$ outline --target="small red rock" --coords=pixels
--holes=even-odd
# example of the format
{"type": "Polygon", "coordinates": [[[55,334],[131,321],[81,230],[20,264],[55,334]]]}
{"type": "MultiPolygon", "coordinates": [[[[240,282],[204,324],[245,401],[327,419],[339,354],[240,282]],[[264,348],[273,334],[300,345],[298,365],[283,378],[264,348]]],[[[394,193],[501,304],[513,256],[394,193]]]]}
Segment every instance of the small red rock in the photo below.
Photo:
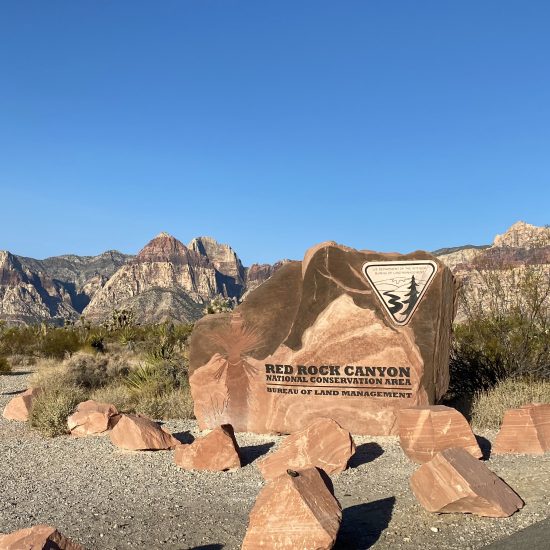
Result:
{"type": "Polygon", "coordinates": [[[419,503],[428,511],[440,513],[470,513],[481,516],[490,517],[506,517],[510,516],[523,507],[523,501],[505,482],[488,469],[486,465],[461,448],[445,449],[439,453],[430,461],[424,464],[412,475],[410,483],[413,492],[419,503]]]}
{"type": "Polygon", "coordinates": [[[265,479],[269,480],[280,475],[290,468],[294,470],[317,467],[329,474],[339,473],[346,469],[348,461],[355,452],[355,445],[349,432],[345,430],[334,420],[327,418],[320,418],[303,430],[296,432],[285,439],[278,450],[258,463],[258,467],[265,479]]]}
{"type": "Polygon", "coordinates": [[[256,550],[260,548],[283,550],[330,550],[335,542],[342,517],[340,504],[326,485],[319,471],[315,468],[286,472],[270,481],[261,491],[250,514],[248,527],[241,550],[256,550]]]}
{"type": "Polygon", "coordinates": [[[162,428],[155,422],[142,415],[129,415],[123,414],[110,432],[110,438],[112,443],[121,448],[129,450],[164,450],[176,447],[179,443],[170,433],[162,428]]]}
{"type": "Polygon", "coordinates": [[[83,546],[73,542],[60,533],[53,527],[46,525],[38,525],[32,527],[19,530],[6,535],[0,535],[0,550],[84,550],[83,546]]]}
{"type": "Polygon", "coordinates": [[[31,388],[20,394],[10,400],[4,409],[3,413],[3,417],[9,420],[24,421],[22,422],[28,421],[30,409],[34,400],[42,391],[40,388],[31,388]]]}
{"type": "Polygon", "coordinates": [[[543,454],[550,451],[550,404],[529,404],[517,409],[511,409],[506,412],[500,430],[497,435],[491,450],[491,454],[543,454]]]}
{"type": "Polygon", "coordinates": [[[118,411],[114,405],[89,400],[79,404],[73,414],[67,418],[68,427],[72,435],[77,436],[86,436],[105,432],[113,427],[118,411]]]}
{"type": "Polygon", "coordinates": [[[438,405],[432,406],[413,407],[399,410],[397,415],[400,444],[406,455],[416,463],[423,463],[429,461],[439,452],[448,448],[463,448],[476,458],[481,458],[482,454],[476,439],[465,417],[452,407],[438,405]]]}
{"type": "Polygon", "coordinates": [[[239,453],[239,447],[234,435],[234,431],[231,425],[222,425],[212,431],[207,435],[194,441],[192,444],[177,446],[174,457],[175,463],[184,469],[193,470],[222,471],[241,467],[241,461],[239,453]]]}

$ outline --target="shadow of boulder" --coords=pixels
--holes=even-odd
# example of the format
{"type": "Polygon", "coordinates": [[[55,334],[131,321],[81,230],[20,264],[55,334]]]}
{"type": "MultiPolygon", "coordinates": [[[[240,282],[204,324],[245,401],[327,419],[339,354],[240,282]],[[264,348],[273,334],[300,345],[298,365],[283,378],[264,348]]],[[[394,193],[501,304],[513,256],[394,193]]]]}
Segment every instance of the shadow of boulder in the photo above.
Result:
{"type": "Polygon", "coordinates": [[[208,545],[203,545],[195,547],[193,547],[188,550],[220,550],[224,548],[224,544],[206,544],[208,545]]]}
{"type": "Polygon", "coordinates": [[[262,444],[244,447],[240,447],[240,454],[243,467],[250,464],[263,455],[267,453],[274,444],[273,442],[270,442],[262,444]]]}
{"type": "Polygon", "coordinates": [[[343,515],[340,530],[334,548],[336,550],[362,550],[370,548],[380,537],[382,532],[386,529],[391,519],[396,498],[392,496],[384,499],[349,507],[343,510],[343,515]]]}
{"type": "Polygon", "coordinates": [[[172,436],[180,442],[180,443],[185,444],[189,444],[193,443],[195,439],[191,434],[190,432],[186,431],[182,432],[172,433],[172,436]]]}
{"type": "Polygon", "coordinates": [[[483,460],[487,460],[490,458],[492,445],[490,441],[484,437],[483,436],[475,435],[478,444],[481,450],[482,454],[482,458],[483,460]]]}
{"type": "Polygon", "coordinates": [[[355,453],[350,459],[348,463],[348,468],[355,468],[359,466],[373,461],[384,453],[383,449],[378,443],[370,442],[357,446],[355,453]]]}

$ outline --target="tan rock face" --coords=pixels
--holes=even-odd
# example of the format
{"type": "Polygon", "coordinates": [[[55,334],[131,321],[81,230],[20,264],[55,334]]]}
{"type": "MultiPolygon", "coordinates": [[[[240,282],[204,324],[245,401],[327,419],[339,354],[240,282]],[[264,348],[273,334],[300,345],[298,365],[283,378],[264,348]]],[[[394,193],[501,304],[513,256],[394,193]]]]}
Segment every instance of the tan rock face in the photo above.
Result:
{"type": "Polygon", "coordinates": [[[54,528],[47,525],[38,525],[33,527],[19,530],[6,535],[0,535],[0,550],[85,550],[84,547],[71,541],[54,528]]]}
{"type": "Polygon", "coordinates": [[[530,404],[517,409],[508,410],[505,414],[500,430],[496,437],[491,450],[491,454],[543,454],[550,451],[550,404],[530,404]]]}
{"type": "Polygon", "coordinates": [[[332,548],[336,539],[342,516],[340,505],[327,486],[318,470],[313,468],[294,472],[290,475],[285,473],[269,482],[263,489],[258,497],[250,515],[248,527],[241,550],[256,550],[260,548],[283,550],[328,550],[332,548]]]}
{"type": "Polygon", "coordinates": [[[278,450],[258,463],[258,467],[266,480],[272,479],[286,472],[289,468],[293,470],[304,469],[315,467],[320,468],[328,474],[339,473],[346,469],[348,461],[355,452],[355,445],[349,432],[343,429],[334,420],[323,418],[314,422],[306,428],[287,437],[278,450]]]}
{"type": "Polygon", "coordinates": [[[398,413],[398,424],[400,444],[406,455],[415,462],[422,463],[429,461],[439,452],[445,449],[456,447],[462,448],[478,459],[483,456],[475,437],[466,419],[454,408],[443,406],[425,406],[406,409],[401,409],[398,413]]]}
{"type": "Polygon", "coordinates": [[[164,450],[176,447],[179,443],[171,434],[162,428],[155,422],[141,415],[129,415],[123,414],[110,432],[110,438],[112,443],[120,448],[130,450],[164,450]]]}
{"type": "Polygon", "coordinates": [[[88,400],[79,404],[75,412],[67,418],[68,428],[73,436],[84,436],[97,434],[105,432],[114,426],[114,417],[118,416],[118,411],[114,405],[110,404],[97,402],[92,400],[88,400]]]}
{"type": "Polygon", "coordinates": [[[174,456],[174,460],[177,465],[185,469],[190,470],[223,471],[241,467],[241,462],[238,443],[235,439],[233,428],[229,425],[224,425],[215,429],[207,435],[196,440],[191,445],[181,445],[177,446],[174,456]]]}
{"type": "Polygon", "coordinates": [[[303,262],[289,262],[247,297],[233,314],[208,315],[196,324],[191,340],[190,361],[190,379],[196,414],[201,430],[228,423],[238,431],[294,433],[328,414],[345,429],[353,433],[379,435],[396,433],[396,410],[431,403],[446,391],[448,384],[448,357],[451,325],[454,309],[454,280],[449,270],[427,253],[419,252],[404,256],[353,250],[333,243],[324,243],[308,251],[303,262]]]}
{"type": "Polygon", "coordinates": [[[508,517],[523,507],[523,501],[508,485],[486,467],[484,463],[476,459],[464,449],[457,448],[443,450],[430,461],[422,465],[411,477],[411,487],[419,503],[428,511],[440,513],[470,513],[481,516],[490,517],[508,517]]]}
{"type": "Polygon", "coordinates": [[[3,417],[9,420],[24,421],[22,422],[28,421],[30,409],[35,398],[40,394],[42,390],[38,388],[30,388],[21,394],[16,396],[10,400],[4,409],[3,413],[3,417]]]}

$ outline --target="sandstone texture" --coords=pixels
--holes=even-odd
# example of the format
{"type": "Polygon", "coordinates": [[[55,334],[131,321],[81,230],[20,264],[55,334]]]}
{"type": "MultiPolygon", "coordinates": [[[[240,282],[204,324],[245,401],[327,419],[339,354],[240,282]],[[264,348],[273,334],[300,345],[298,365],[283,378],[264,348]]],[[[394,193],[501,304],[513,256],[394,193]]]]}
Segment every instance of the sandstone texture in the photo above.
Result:
{"type": "Polygon", "coordinates": [[[163,450],[175,448],[179,443],[171,434],[163,429],[155,422],[141,415],[129,415],[123,414],[110,432],[110,438],[112,443],[117,447],[128,450],[163,450]]]}
{"type": "Polygon", "coordinates": [[[249,524],[241,550],[256,550],[260,548],[298,550],[328,550],[332,548],[337,536],[342,516],[340,505],[326,484],[320,472],[314,468],[286,472],[268,483],[259,495],[249,517],[249,524]]]}
{"type": "Polygon", "coordinates": [[[47,525],[38,525],[33,527],[22,529],[6,535],[0,535],[0,550],[84,550],[84,547],[71,541],[54,528],[47,525]]]}
{"type": "Polygon", "coordinates": [[[28,421],[30,409],[31,409],[33,400],[40,394],[42,390],[38,388],[30,388],[11,399],[4,409],[3,413],[3,417],[9,420],[13,420],[25,422],[28,421]]]}
{"type": "Polygon", "coordinates": [[[410,483],[414,494],[420,504],[428,511],[440,513],[468,513],[488,517],[508,517],[523,507],[523,501],[507,484],[487,468],[484,463],[476,459],[463,448],[454,448],[445,450],[439,453],[431,460],[423,465],[412,475],[410,483]]]}
{"type": "Polygon", "coordinates": [[[67,418],[67,424],[72,436],[83,436],[99,434],[111,429],[118,418],[118,411],[114,405],[110,404],[97,402],[92,400],[88,400],[79,404],[73,414],[67,418]]]}
{"type": "Polygon", "coordinates": [[[550,451],[550,404],[530,404],[517,409],[506,410],[500,430],[496,437],[491,450],[491,454],[543,454],[550,451]]]}
{"type": "Polygon", "coordinates": [[[188,470],[222,471],[234,469],[241,467],[241,463],[239,447],[234,435],[233,428],[229,425],[223,425],[215,429],[205,436],[197,439],[191,444],[178,445],[175,451],[174,460],[177,465],[188,470]]]}
{"type": "Polygon", "coordinates": [[[355,445],[349,432],[343,429],[334,420],[323,418],[314,422],[306,428],[287,437],[278,450],[259,462],[258,467],[266,480],[272,479],[286,472],[289,468],[295,470],[316,467],[330,475],[344,471],[347,467],[348,462],[355,451],[355,445]]]}
{"type": "Polygon", "coordinates": [[[451,324],[454,311],[455,285],[450,270],[425,251],[402,255],[360,251],[330,242],[308,249],[303,262],[289,262],[248,296],[232,313],[206,316],[197,323],[191,338],[190,357],[190,380],[197,418],[202,429],[229,423],[238,431],[293,433],[304,428],[330,411],[330,417],[351,433],[381,435],[396,433],[396,411],[402,408],[430,404],[445,393],[448,385],[448,360],[451,324]]]}
{"type": "Polygon", "coordinates": [[[462,414],[455,409],[450,407],[438,405],[401,409],[398,413],[398,424],[400,444],[405,454],[416,463],[423,463],[429,461],[439,452],[448,448],[459,447],[464,449],[477,459],[481,458],[482,454],[476,439],[467,421],[462,414]]]}

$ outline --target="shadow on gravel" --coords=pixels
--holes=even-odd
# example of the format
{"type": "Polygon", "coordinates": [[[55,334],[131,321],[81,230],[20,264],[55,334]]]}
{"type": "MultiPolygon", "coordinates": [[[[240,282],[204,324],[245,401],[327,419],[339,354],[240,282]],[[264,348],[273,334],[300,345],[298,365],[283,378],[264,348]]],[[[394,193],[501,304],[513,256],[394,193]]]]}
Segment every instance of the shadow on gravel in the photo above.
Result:
{"type": "Polygon", "coordinates": [[[15,371],[8,373],[4,373],[3,376],[17,376],[28,375],[33,374],[33,371],[15,371]]]}
{"type": "Polygon", "coordinates": [[[484,437],[476,435],[475,437],[480,448],[483,456],[482,457],[483,460],[487,460],[490,458],[492,445],[490,441],[484,437]]]}
{"type": "Polygon", "coordinates": [[[172,433],[172,436],[177,439],[180,443],[185,444],[191,444],[195,440],[191,433],[186,431],[187,432],[182,432],[172,433]]]}
{"type": "Polygon", "coordinates": [[[334,550],[344,550],[349,549],[362,550],[370,548],[380,537],[382,532],[386,529],[391,519],[393,510],[395,503],[395,497],[389,497],[384,499],[379,500],[368,503],[355,505],[344,509],[341,526],[334,548],[334,550]]]}
{"type": "Polygon", "coordinates": [[[354,468],[373,461],[384,453],[383,449],[378,443],[370,442],[357,446],[355,454],[351,458],[348,463],[348,468],[354,468]]]}
{"type": "Polygon", "coordinates": [[[243,447],[240,448],[240,453],[243,467],[250,464],[263,455],[267,453],[274,444],[273,442],[269,442],[263,444],[251,446],[243,447]]]}
{"type": "Polygon", "coordinates": [[[2,395],[8,396],[11,395],[17,395],[22,393],[27,390],[21,389],[23,390],[16,390],[9,392],[2,392],[1,396],[2,395]]]}
{"type": "Polygon", "coordinates": [[[208,545],[204,545],[196,547],[194,547],[189,550],[220,550],[224,548],[224,545],[220,544],[210,544],[208,545]]]}

